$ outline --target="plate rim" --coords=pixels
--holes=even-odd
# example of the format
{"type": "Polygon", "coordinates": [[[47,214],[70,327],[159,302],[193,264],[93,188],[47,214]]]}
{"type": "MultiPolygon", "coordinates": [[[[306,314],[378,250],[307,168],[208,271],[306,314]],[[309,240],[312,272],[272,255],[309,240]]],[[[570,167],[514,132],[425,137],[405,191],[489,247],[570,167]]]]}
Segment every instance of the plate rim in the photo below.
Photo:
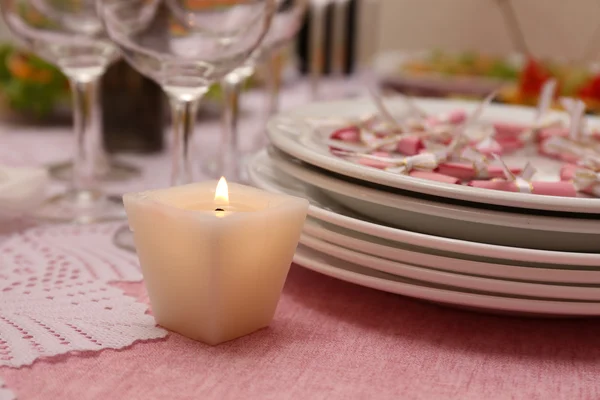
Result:
{"type": "MultiPolygon", "coordinates": [[[[471,267],[467,270],[459,270],[442,267],[435,267],[427,265],[411,264],[425,268],[434,269],[465,275],[473,275],[486,278],[521,281],[527,281],[533,283],[541,283],[548,284],[552,283],[575,284],[583,285],[587,284],[600,285],[600,271],[557,268],[549,268],[520,265],[498,264],[486,261],[455,259],[468,264],[475,263],[480,265],[471,267]],[[557,273],[563,278],[553,278],[542,281],[534,281],[532,277],[526,278],[519,275],[524,272],[532,273],[534,271],[545,278],[557,273]],[[498,273],[489,274],[489,272],[480,268],[488,268],[499,269],[498,273]],[[598,276],[590,281],[590,273],[598,276]],[[583,275],[575,280],[573,276],[583,275]],[[514,273],[506,274],[507,270],[514,273]]],[[[398,262],[403,262],[398,256],[380,257],[377,248],[385,248],[391,252],[398,251],[412,253],[428,258],[453,258],[445,255],[434,255],[409,249],[398,249],[376,241],[381,238],[354,231],[365,236],[373,241],[345,235],[341,232],[336,232],[322,225],[320,220],[309,216],[305,225],[303,232],[313,237],[350,250],[356,250],[376,257],[383,258],[398,262]],[[349,244],[341,243],[349,239],[349,244]]],[[[351,229],[341,227],[342,230],[352,231],[351,229]]]]}

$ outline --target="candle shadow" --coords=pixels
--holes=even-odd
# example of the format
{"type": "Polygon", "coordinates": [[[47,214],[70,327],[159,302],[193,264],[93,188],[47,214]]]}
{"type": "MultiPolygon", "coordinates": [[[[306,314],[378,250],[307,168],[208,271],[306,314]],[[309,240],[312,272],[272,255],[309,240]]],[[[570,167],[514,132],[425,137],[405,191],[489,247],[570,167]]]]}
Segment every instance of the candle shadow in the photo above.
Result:
{"type": "Polygon", "coordinates": [[[600,333],[600,319],[537,318],[487,314],[447,307],[398,295],[382,292],[334,279],[298,266],[293,266],[288,278],[282,303],[295,305],[296,320],[303,318],[313,318],[312,326],[330,326],[332,320],[340,326],[352,325],[351,330],[388,339],[394,338],[403,343],[424,342],[449,350],[553,360],[559,359],[597,361],[600,357],[600,348],[597,344],[600,333]]]}

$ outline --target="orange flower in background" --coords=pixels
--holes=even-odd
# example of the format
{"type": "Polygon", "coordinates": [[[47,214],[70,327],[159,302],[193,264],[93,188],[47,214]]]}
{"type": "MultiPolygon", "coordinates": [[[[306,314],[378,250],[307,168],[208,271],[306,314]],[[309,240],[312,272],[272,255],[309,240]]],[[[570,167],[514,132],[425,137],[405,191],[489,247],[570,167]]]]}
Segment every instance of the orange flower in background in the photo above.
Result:
{"type": "Polygon", "coordinates": [[[41,84],[48,84],[53,79],[53,75],[51,71],[37,68],[29,62],[27,56],[20,54],[14,54],[7,59],[7,67],[14,77],[24,80],[41,84]]]}

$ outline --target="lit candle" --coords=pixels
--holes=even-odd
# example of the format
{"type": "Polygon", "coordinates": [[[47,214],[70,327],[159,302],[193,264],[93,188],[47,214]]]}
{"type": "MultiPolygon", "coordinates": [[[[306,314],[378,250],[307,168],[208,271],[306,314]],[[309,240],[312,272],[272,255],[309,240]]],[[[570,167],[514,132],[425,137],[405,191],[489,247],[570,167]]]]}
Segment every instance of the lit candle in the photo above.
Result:
{"type": "Polygon", "coordinates": [[[308,200],[285,195],[270,193],[254,188],[232,183],[228,189],[225,179],[218,182],[207,182],[125,195],[124,202],[155,318],[160,325],[193,339],[213,345],[245,335],[267,326],[272,319],[301,233],[308,208],[308,200]]]}

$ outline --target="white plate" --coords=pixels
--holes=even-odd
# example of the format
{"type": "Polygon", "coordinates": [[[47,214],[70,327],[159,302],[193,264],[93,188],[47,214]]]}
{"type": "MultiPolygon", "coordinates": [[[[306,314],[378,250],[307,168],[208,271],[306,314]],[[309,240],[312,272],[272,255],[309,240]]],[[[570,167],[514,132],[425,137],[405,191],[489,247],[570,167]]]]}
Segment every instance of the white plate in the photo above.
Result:
{"type": "MultiPolygon", "coordinates": [[[[352,178],[385,186],[392,189],[401,189],[430,195],[486,204],[491,204],[519,208],[548,210],[552,211],[600,214],[600,199],[592,198],[572,198],[497,191],[460,185],[456,185],[415,178],[357,164],[332,155],[325,140],[329,137],[331,131],[326,129],[314,130],[306,123],[304,118],[340,118],[359,117],[376,111],[369,99],[362,99],[310,104],[273,117],[268,124],[268,135],[274,146],[286,153],[309,164],[352,178]]],[[[536,149],[531,146],[504,159],[510,164],[524,165],[526,159],[530,160],[538,170],[535,180],[557,180],[561,163],[537,155],[536,149]]],[[[534,116],[534,109],[526,107],[495,105],[490,105],[484,113],[483,119],[490,121],[502,121],[520,123],[532,123],[534,116]]],[[[416,99],[416,103],[426,111],[435,114],[461,108],[471,113],[479,103],[453,100],[416,99]]],[[[390,99],[387,103],[392,111],[403,109],[404,101],[397,99],[390,99]]],[[[590,126],[600,126],[600,119],[591,116],[588,120],[590,126]]],[[[566,118],[565,113],[551,112],[554,116],[566,118]]]]}
{"type": "Polygon", "coordinates": [[[432,269],[395,261],[359,252],[320,240],[304,233],[300,240],[303,245],[341,260],[386,273],[427,283],[450,286],[455,288],[466,289],[505,295],[567,300],[588,301],[600,301],[600,286],[565,286],[539,283],[523,282],[487,278],[454,273],[432,269]]]}
{"type": "Polygon", "coordinates": [[[600,254],[548,251],[484,244],[428,235],[395,228],[367,221],[345,208],[332,201],[318,191],[291,177],[282,179],[275,169],[265,152],[261,152],[252,157],[248,164],[248,172],[250,180],[257,186],[270,191],[290,194],[308,199],[311,204],[309,208],[309,215],[332,224],[372,236],[390,240],[406,245],[416,246],[422,248],[457,253],[467,256],[499,260],[508,260],[512,263],[519,262],[538,265],[549,264],[556,265],[562,268],[585,267],[600,267],[600,254]]]}
{"type": "Polygon", "coordinates": [[[496,279],[460,274],[423,267],[411,264],[407,261],[400,262],[356,251],[321,240],[304,233],[299,242],[308,247],[341,260],[390,274],[433,284],[450,286],[458,288],[505,295],[554,299],[586,301],[600,301],[600,286],[572,286],[496,279]]]}
{"type": "Polygon", "coordinates": [[[388,292],[449,305],[499,312],[520,313],[554,316],[600,316],[600,302],[577,302],[508,297],[460,291],[436,285],[429,285],[362,267],[358,265],[346,262],[300,245],[297,249],[294,258],[294,262],[304,267],[338,279],[371,288],[388,292]]]}
{"type": "Polygon", "coordinates": [[[37,168],[22,168],[4,167],[0,166],[0,216],[9,217],[25,213],[39,205],[43,200],[48,178],[48,174],[45,169],[37,168]]]}
{"type": "Polygon", "coordinates": [[[374,189],[340,179],[321,172],[305,164],[301,164],[275,149],[268,153],[277,170],[318,188],[343,205],[364,215],[393,226],[413,231],[465,240],[510,246],[534,248],[548,250],[600,252],[600,219],[555,217],[491,210],[446,203],[420,198],[415,194],[411,196],[374,189]]]}
{"type": "Polygon", "coordinates": [[[425,252],[414,251],[414,249],[395,242],[367,235],[337,226],[309,217],[305,224],[303,232],[311,236],[342,247],[394,261],[446,271],[457,273],[504,279],[545,283],[591,285],[600,284],[600,267],[596,270],[580,270],[555,268],[551,265],[546,268],[521,265],[517,262],[510,264],[500,264],[477,260],[458,258],[456,254],[448,253],[439,251],[425,252]]]}

